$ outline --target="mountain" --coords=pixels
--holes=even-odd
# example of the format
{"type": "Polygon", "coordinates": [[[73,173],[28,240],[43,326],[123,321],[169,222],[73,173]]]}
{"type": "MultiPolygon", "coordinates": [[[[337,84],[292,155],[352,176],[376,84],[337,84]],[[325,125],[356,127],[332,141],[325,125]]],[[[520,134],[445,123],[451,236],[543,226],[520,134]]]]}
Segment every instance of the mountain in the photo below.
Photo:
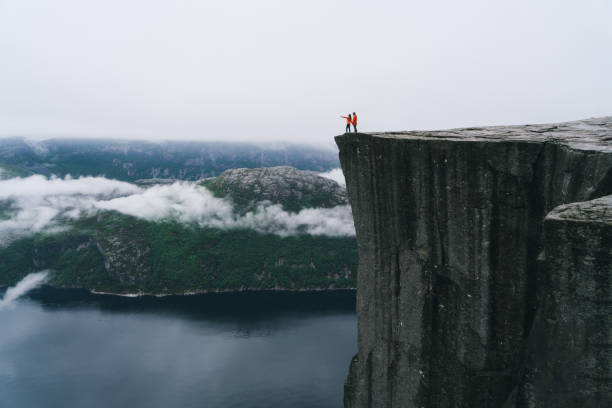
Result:
{"type": "MultiPolygon", "coordinates": [[[[30,272],[45,269],[53,270],[49,283],[56,287],[85,288],[100,292],[118,293],[179,294],[226,290],[250,290],[273,289],[302,290],[344,288],[354,288],[357,259],[356,241],[353,236],[330,236],[323,233],[311,234],[297,226],[296,233],[278,233],[255,229],[248,223],[262,214],[272,213],[272,217],[292,217],[299,223],[298,207],[316,212],[323,209],[348,211],[344,188],[311,172],[285,167],[229,171],[218,177],[203,182],[214,186],[225,200],[204,201],[204,205],[219,205],[236,201],[235,214],[227,221],[248,220],[238,225],[226,227],[186,220],[174,215],[153,220],[116,211],[102,210],[76,218],[59,214],[55,225],[36,234],[14,239],[0,249],[0,285],[13,284],[30,272]],[[250,191],[246,188],[252,177],[262,182],[261,187],[250,191]],[[245,180],[236,181],[236,174],[244,174],[245,180]],[[286,205],[287,210],[275,208],[273,204],[286,205]]],[[[0,203],[3,219],[10,219],[16,203],[9,200],[0,203]]],[[[198,183],[184,182],[174,187],[190,191],[198,183]]],[[[146,187],[152,191],[168,184],[146,187]]]]}
{"type": "Polygon", "coordinates": [[[68,174],[74,177],[85,175],[104,176],[115,179],[129,181],[155,178],[193,180],[216,176],[228,169],[266,167],[286,165],[305,170],[326,171],[339,166],[337,153],[330,149],[319,149],[305,146],[287,145],[281,147],[261,146],[243,143],[203,142],[164,142],[124,141],[93,139],[51,139],[34,142],[23,138],[0,138],[0,165],[14,166],[22,171],[47,175],[53,174],[62,177],[68,174]]]}
{"type": "Polygon", "coordinates": [[[235,203],[244,211],[252,210],[257,203],[264,201],[281,204],[286,211],[298,211],[305,208],[329,208],[339,205],[347,204],[346,189],[334,181],[321,177],[317,173],[310,171],[303,171],[287,166],[250,169],[243,168],[226,170],[218,177],[205,180],[201,183],[220,197],[231,197],[235,203]]]}

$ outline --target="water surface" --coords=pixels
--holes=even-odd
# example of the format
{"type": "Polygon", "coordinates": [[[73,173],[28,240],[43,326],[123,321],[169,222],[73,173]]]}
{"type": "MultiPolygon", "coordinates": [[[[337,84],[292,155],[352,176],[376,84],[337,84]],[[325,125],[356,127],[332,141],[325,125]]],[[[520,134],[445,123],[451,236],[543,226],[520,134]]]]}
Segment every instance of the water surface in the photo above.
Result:
{"type": "Polygon", "coordinates": [[[343,385],[351,357],[356,351],[356,318],[353,292],[307,293],[254,293],[220,294],[158,298],[127,298],[93,295],[80,291],[59,291],[44,287],[0,311],[0,407],[316,407],[342,407],[343,385]]]}

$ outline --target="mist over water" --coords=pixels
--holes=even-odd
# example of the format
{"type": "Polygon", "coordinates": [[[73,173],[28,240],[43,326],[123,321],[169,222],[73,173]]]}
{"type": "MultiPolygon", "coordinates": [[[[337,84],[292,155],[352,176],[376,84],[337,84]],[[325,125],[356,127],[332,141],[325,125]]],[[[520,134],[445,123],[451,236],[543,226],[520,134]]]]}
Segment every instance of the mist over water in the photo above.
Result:
{"type": "Polygon", "coordinates": [[[8,288],[2,299],[0,301],[0,311],[13,305],[14,301],[31,290],[36,288],[45,283],[49,273],[48,269],[36,273],[32,273],[27,275],[19,282],[15,286],[8,288]]]}

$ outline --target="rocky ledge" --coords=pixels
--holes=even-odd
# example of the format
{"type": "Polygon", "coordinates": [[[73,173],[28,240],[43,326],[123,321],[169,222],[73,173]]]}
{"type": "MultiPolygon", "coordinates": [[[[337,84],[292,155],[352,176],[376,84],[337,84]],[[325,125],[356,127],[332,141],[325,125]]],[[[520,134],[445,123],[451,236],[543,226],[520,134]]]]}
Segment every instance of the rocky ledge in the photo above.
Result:
{"type": "Polygon", "coordinates": [[[336,137],[355,222],[360,257],[357,300],[359,350],[352,362],[345,388],[345,407],[612,407],[612,234],[612,117],[558,124],[475,128],[428,132],[348,134],[336,137]]]}
{"type": "Polygon", "coordinates": [[[528,349],[525,374],[519,388],[520,406],[573,407],[612,407],[612,194],[599,199],[559,206],[549,213],[544,220],[544,244],[546,260],[540,279],[540,285],[544,288],[535,319],[528,349]]]}

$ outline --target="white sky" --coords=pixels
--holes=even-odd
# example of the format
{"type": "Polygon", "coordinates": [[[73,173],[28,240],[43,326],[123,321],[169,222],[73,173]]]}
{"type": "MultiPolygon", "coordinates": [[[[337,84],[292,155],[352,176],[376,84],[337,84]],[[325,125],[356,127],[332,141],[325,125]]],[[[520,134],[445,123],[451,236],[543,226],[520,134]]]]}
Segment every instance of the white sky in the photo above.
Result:
{"type": "Polygon", "coordinates": [[[431,0],[427,1],[237,0],[201,1],[191,0],[0,0],[0,136],[59,136],[309,142],[332,146],[331,137],[344,131],[342,115],[357,110],[361,130],[399,130],[497,124],[564,121],[612,114],[612,0],[431,0]]]}

